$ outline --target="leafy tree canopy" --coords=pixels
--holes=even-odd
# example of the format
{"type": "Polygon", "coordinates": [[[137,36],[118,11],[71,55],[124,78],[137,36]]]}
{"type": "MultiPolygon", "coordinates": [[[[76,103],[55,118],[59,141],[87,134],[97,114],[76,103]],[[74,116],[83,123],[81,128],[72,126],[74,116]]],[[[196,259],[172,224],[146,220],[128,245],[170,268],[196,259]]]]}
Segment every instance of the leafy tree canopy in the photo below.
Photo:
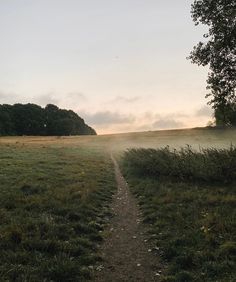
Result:
{"type": "Polygon", "coordinates": [[[204,34],[206,41],[204,42],[200,42],[196,45],[191,53],[190,58],[193,63],[204,66],[208,65],[210,70],[208,75],[207,84],[207,88],[211,90],[211,93],[205,96],[211,98],[210,103],[216,111],[216,121],[220,116],[222,124],[232,124],[234,118],[230,115],[236,111],[236,98],[235,94],[236,82],[236,0],[194,0],[191,11],[193,20],[197,26],[201,23],[209,27],[208,33],[204,34]]]}
{"type": "Polygon", "coordinates": [[[0,105],[0,135],[60,135],[58,136],[67,135],[94,135],[96,134],[95,130],[88,126],[81,117],[80,117],[74,112],[70,110],[66,110],[60,109],[57,106],[50,104],[43,108],[37,105],[33,104],[19,104],[9,105],[3,104],[5,105],[0,105]]]}

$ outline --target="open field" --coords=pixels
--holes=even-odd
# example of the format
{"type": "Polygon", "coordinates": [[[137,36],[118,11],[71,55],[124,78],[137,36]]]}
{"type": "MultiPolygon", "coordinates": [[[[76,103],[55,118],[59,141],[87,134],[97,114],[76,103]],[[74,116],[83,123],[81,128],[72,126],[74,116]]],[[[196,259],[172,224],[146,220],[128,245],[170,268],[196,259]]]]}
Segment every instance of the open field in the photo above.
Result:
{"type": "Polygon", "coordinates": [[[95,136],[49,137],[0,137],[0,144],[36,145],[59,146],[83,146],[97,148],[100,150],[105,148],[106,149],[114,151],[122,151],[131,147],[164,147],[168,145],[175,148],[183,147],[187,144],[197,149],[200,147],[228,148],[232,144],[236,144],[236,129],[229,129],[225,130],[217,129],[205,129],[200,128],[198,129],[168,130],[158,131],[140,132],[134,133],[114,134],[95,136]]]}
{"type": "MultiPolygon", "coordinates": [[[[91,266],[98,261],[97,248],[102,239],[102,231],[110,215],[111,197],[116,188],[113,165],[110,158],[110,151],[119,158],[125,149],[132,147],[158,148],[168,146],[179,148],[189,144],[194,148],[205,147],[228,148],[232,144],[236,145],[236,130],[195,129],[94,136],[66,137],[0,137],[0,144],[0,244],[1,249],[0,268],[0,277],[5,281],[85,281],[89,279],[91,266]]],[[[167,182],[160,182],[153,178],[148,179],[126,173],[126,176],[133,192],[139,199],[144,215],[144,219],[150,228],[150,238],[153,238],[163,257],[163,261],[167,262],[169,281],[191,281],[191,277],[197,277],[198,281],[217,281],[209,279],[225,272],[225,279],[221,276],[219,281],[229,281],[234,249],[232,233],[233,223],[233,205],[235,201],[234,186],[221,184],[217,186],[167,182]],[[190,262],[185,258],[193,258],[190,262]],[[176,275],[181,270],[183,274],[176,275]]]]}
{"type": "Polygon", "coordinates": [[[89,266],[94,264],[99,259],[96,255],[95,251],[102,238],[100,232],[109,215],[108,205],[115,187],[113,167],[108,155],[95,150],[72,147],[62,147],[58,148],[45,145],[31,146],[24,146],[18,145],[1,145],[0,152],[1,167],[0,176],[0,218],[1,222],[0,229],[0,246],[1,250],[0,267],[0,273],[1,281],[83,281],[89,278],[89,266]]]}

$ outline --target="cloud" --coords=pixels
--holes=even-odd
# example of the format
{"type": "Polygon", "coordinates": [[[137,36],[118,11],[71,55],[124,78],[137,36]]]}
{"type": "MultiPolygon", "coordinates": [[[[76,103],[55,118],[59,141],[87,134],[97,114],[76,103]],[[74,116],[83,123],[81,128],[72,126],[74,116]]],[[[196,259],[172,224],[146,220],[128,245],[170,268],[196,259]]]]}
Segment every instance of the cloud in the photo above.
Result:
{"type": "Polygon", "coordinates": [[[180,121],[174,120],[176,119],[165,118],[161,118],[159,119],[152,124],[153,129],[171,129],[184,127],[184,123],[180,121]]]}
{"type": "Polygon", "coordinates": [[[13,92],[8,92],[0,91],[0,103],[3,104],[7,104],[18,103],[22,102],[23,99],[17,94],[13,92]]]}
{"type": "Polygon", "coordinates": [[[142,98],[138,96],[130,97],[118,96],[108,102],[109,103],[133,103],[141,99],[142,98]]]}
{"type": "Polygon", "coordinates": [[[87,98],[83,93],[79,92],[71,92],[66,95],[67,97],[67,98],[75,100],[75,99],[81,101],[87,101],[87,98]]]}
{"type": "Polygon", "coordinates": [[[118,124],[133,123],[135,119],[135,117],[131,115],[127,115],[119,113],[119,112],[102,111],[100,112],[90,113],[82,112],[79,113],[86,121],[87,122],[92,125],[105,125],[118,124]]]}
{"type": "Polygon", "coordinates": [[[121,132],[142,131],[164,129],[171,129],[187,127],[185,123],[184,124],[185,115],[176,113],[162,115],[150,112],[139,113],[135,114],[127,114],[119,112],[105,111],[100,111],[91,113],[84,111],[78,111],[80,116],[85,119],[86,123],[96,128],[97,132],[102,133],[121,132]]]}
{"type": "Polygon", "coordinates": [[[181,112],[177,112],[175,113],[171,113],[167,115],[166,116],[166,117],[175,118],[187,118],[190,116],[188,114],[181,112]]]}
{"type": "Polygon", "coordinates": [[[59,98],[58,100],[53,93],[47,93],[49,94],[44,94],[34,98],[34,100],[35,102],[41,104],[39,105],[46,106],[48,104],[56,104],[56,106],[59,102],[59,98]]]}
{"type": "Polygon", "coordinates": [[[0,99],[5,99],[7,97],[5,93],[1,92],[0,93],[0,99]]]}
{"type": "Polygon", "coordinates": [[[211,117],[213,115],[213,111],[210,107],[206,106],[205,106],[201,107],[201,108],[197,110],[195,115],[199,117],[211,117]]]}
{"type": "Polygon", "coordinates": [[[161,119],[170,120],[175,119],[173,120],[181,119],[185,119],[189,117],[189,115],[183,112],[175,112],[162,114],[150,112],[151,111],[148,111],[143,114],[142,118],[148,121],[153,120],[155,121],[161,119]]]}
{"type": "Polygon", "coordinates": [[[0,104],[4,104],[25,103],[34,103],[40,105],[44,107],[48,104],[54,104],[62,108],[72,109],[75,110],[77,106],[88,101],[86,97],[83,93],[79,92],[70,92],[66,94],[60,93],[55,93],[52,91],[47,93],[35,95],[28,96],[21,93],[7,92],[0,90],[0,104]]]}

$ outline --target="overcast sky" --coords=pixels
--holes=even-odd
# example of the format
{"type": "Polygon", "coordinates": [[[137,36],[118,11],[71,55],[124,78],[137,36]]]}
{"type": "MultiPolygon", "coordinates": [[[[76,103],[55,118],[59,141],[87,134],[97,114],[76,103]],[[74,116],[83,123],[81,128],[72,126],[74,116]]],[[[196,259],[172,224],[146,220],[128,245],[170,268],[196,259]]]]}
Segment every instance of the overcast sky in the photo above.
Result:
{"type": "Polygon", "coordinates": [[[25,103],[32,102],[44,106],[49,103],[55,104],[62,108],[73,109],[100,133],[137,131],[200,126],[204,126],[211,118],[211,110],[205,106],[207,101],[205,98],[207,69],[193,65],[186,58],[195,44],[203,38],[204,28],[194,26],[190,13],[192,0],[39,0],[0,0],[0,103],[25,103]]]}

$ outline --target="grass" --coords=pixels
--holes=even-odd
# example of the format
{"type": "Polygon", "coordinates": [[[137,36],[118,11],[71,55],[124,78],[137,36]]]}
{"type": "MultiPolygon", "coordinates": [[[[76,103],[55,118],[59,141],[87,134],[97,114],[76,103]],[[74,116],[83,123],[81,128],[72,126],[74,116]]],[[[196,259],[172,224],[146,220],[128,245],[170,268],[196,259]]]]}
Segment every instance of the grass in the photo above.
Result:
{"type": "Polygon", "coordinates": [[[99,150],[103,149],[104,147],[114,151],[122,151],[128,148],[134,147],[157,148],[164,147],[168,145],[173,148],[179,148],[187,144],[191,145],[194,149],[198,149],[199,145],[205,148],[214,146],[214,148],[228,148],[231,144],[236,145],[236,129],[200,129],[169,130],[157,131],[139,132],[135,133],[113,134],[108,135],[92,136],[58,137],[8,137],[0,137],[0,144],[23,144],[33,146],[45,144],[48,146],[85,146],[86,148],[95,147],[99,150]]]}
{"type": "Polygon", "coordinates": [[[160,149],[130,149],[125,152],[124,160],[124,164],[131,173],[148,177],[152,177],[156,178],[165,177],[169,179],[172,179],[188,181],[200,181],[208,183],[222,182],[223,183],[230,183],[236,180],[236,147],[231,146],[230,149],[216,149],[212,148],[200,149],[200,151],[193,150],[190,146],[185,147],[179,150],[172,149],[168,146],[160,149]]]}
{"type": "Polygon", "coordinates": [[[177,152],[166,148],[157,150],[149,149],[133,149],[125,153],[123,161],[123,169],[132,191],[137,197],[144,216],[144,221],[149,227],[149,235],[166,265],[166,273],[162,277],[162,281],[222,281],[226,282],[235,281],[236,277],[235,265],[236,257],[236,241],[235,206],[236,202],[234,170],[230,171],[230,183],[225,184],[223,167],[234,167],[236,160],[235,149],[223,150],[208,149],[201,152],[195,152],[188,148],[177,152]]]}
{"type": "MultiPolygon", "coordinates": [[[[91,267],[100,259],[97,254],[97,248],[103,238],[102,231],[110,215],[109,206],[115,187],[113,168],[108,151],[113,151],[118,157],[122,151],[129,147],[137,147],[156,148],[168,145],[179,148],[185,144],[190,144],[195,148],[213,146],[217,148],[227,148],[232,143],[236,146],[236,130],[216,130],[196,129],[194,130],[181,130],[133,133],[97,136],[63,137],[0,137],[0,144],[0,277],[2,281],[89,281],[91,267]]],[[[164,260],[171,262],[167,280],[188,281],[190,276],[205,281],[211,277],[222,277],[213,272],[220,271],[226,282],[233,276],[232,257],[235,251],[233,232],[235,195],[232,186],[220,184],[213,187],[188,183],[168,181],[160,182],[152,177],[148,178],[127,174],[133,192],[138,196],[144,212],[146,222],[150,224],[150,235],[155,241],[163,256],[170,254],[164,260]],[[193,251],[194,267],[180,266],[186,264],[185,257],[189,258],[193,251]],[[209,243],[217,240],[216,250],[209,243]]]]}
{"type": "Polygon", "coordinates": [[[89,267],[97,262],[99,258],[96,254],[96,250],[102,239],[101,232],[109,215],[109,203],[115,187],[113,167],[108,154],[91,148],[39,146],[9,145],[1,145],[0,158],[1,169],[0,174],[0,246],[1,250],[0,267],[0,273],[1,281],[87,281],[90,276],[89,267]]]}

